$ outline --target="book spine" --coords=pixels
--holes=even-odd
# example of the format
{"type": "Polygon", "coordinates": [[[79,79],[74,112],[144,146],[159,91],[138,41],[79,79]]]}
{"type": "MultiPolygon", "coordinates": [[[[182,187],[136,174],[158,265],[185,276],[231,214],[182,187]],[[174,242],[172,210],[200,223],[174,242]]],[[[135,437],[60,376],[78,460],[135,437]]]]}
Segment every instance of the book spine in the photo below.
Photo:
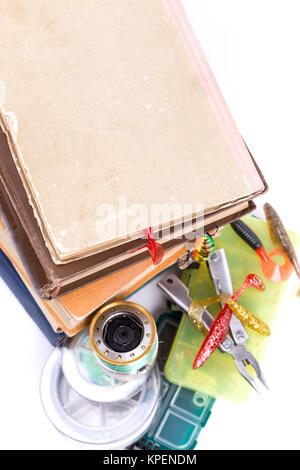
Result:
{"type": "Polygon", "coordinates": [[[43,299],[50,299],[54,292],[58,293],[60,286],[60,284],[49,278],[39,262],[28,238],[22,229],[20,229],[16,215],[2,183],[0,181],[0,215],[4,222],[6,228],[25,269],[28,276],[33,287],[43,299]],[[26,269],[28,265],[31,269],[26,269]]]}
{"type": "Polygon", "coordinates": [[[43,313],[30,293],[12,264],[5,254],[0,249],[0,275],[5,283],[15,296],[23,307],[24,309],[47,339],[53,346],[57,346],[60,341],[65,337],[65,333],[55,333],[51,327],[43,313]]]}

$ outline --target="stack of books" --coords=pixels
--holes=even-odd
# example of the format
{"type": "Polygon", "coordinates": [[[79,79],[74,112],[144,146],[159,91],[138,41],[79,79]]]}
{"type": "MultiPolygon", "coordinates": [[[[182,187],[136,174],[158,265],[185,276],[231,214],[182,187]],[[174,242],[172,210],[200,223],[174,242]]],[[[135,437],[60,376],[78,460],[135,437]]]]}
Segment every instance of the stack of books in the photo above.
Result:
{"type": "Polygon", "coordinates": [[[215,230],[251,211],[255,206],[252,199],[266,191],[266,184],[237,129],[189,24],[179,0],[106,0],[62,2],[58,0],[44,3],[37,0],[26,4],[5,2],[0,8],[0,218],[0,247],[11,262],[54,330],[72,336],[84,328],[96,310],[109,301],[124,298],[179,258],[200,234],[215,230]]]}

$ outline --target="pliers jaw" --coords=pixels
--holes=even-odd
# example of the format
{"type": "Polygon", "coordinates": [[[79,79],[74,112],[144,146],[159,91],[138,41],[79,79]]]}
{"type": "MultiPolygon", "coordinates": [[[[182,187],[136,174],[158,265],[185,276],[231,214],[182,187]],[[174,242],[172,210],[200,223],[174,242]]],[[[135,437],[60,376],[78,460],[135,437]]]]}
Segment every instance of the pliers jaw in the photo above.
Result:
{"type": "Polygon", "coordinates": [[[240,345],[236,345],[231,352],[232,355],[237,368],[246,381],[260,394],[261,394],[263,390],[268,390],[267,384],[262,374],[260,366],[258,362],[250,352],[246,350],[244,346],[240,345]],[[255,372],[257,377],[250,375],[247,369],[247,365],[250,365],[255,372]]]}

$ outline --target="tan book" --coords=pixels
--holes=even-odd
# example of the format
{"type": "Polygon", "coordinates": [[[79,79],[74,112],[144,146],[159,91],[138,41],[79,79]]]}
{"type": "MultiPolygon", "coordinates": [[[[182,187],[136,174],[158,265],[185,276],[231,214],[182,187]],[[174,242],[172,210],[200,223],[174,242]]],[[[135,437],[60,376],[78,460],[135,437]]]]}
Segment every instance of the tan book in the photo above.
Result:
{"type": "Polygon", "coordinates": [[[146,260],[103,279],[81,288],[59,298],[47,301],[40,298],[33,289],[19,257],[10,240],[9,236],[1,219],[0,220],[0,247],[8,257],[12,263],[28,289],[38,304],[51,325],[56,332],[63,330],[67,335],[71,336],[77,333],[89,323],[91,314],[102,305],[113,300],[125,298],[149,280],[171,265],[175,263],[179,256],[185,252],[185,247],[182,246],[171,249],[166,252],[163,262],[158,266],[154,266],[151,260],[146,260]]]}
{"type": "MultiPolygon", "coordinates": [[[[120,242],[121,235],[137,237],[141,233],[133,226],[117,236],[98,235],[97,227],[99,208],[107,203],[116,209],[114,217],[118,227],[123,214],[118,201],[126,196],[129,217],[131,205],[140,204],[150,213],[151,204],[179,203],[180,213],[191,219],[200,205],[207,215],[249,199],[265,190],[265,185],[239,134],[187,20],[180,0],[64,0],[19,2],[10,0],[2,0],[0,4],[0,106],[1,126],[8,136],[11,152],[51,257],[56,264],[87,257],[120,242]],[[189,205],[189,209],[182,210],[182,204],[189,205]]],[[[171,218],[157,219],[152,225],[156,228],[178,221],[178,208],[171,218]]]]}
{"type": "MultiPolygon", "coordinates": [[[[28,202],[26,194],[16,168],[12,160],[5,136],[0,130],[0,215],[4,220],[11,239],[33,287],[42,298],[53,298],[109,276],[144,260],[150,260],[149,251],[145,248],[140,251],[136,251],[139,246],[129,244],[125,254],[122,246],[107,250],[89,257],[63,264],[58,265],[54,263],[46,246],[32,209],[28,202]]],[[[204,217],[204,231],[215,230],[216,225],[221,226],[238,218],[252,210],[254,204],[250,201],[249,203],[242,203],[226,208],[204,217]]],[[[165,243],[160,240],[165,251],[178,245],[182,245],[182,237],[171,240],[175,233],[175,226],[172,235],[165,243]]],[[[189,232],[194,228],[195,220],[184,227],[189,232]]],[[[146,240],[141,240],[144,246],[146,240]]]]}

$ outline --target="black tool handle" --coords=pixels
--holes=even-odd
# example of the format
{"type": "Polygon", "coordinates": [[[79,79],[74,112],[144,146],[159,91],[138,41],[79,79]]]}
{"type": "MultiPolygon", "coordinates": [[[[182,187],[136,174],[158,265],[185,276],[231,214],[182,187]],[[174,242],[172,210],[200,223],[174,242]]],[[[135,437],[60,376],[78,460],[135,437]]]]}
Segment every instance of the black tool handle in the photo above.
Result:
{"type": "Polygon", "coordinates": [[[249,246],[255,250],[263,246],[261,241],[260,240],[252,230],[243,222],[239,219],[231,223],[231,225],[233,229],[249,246]]]}

